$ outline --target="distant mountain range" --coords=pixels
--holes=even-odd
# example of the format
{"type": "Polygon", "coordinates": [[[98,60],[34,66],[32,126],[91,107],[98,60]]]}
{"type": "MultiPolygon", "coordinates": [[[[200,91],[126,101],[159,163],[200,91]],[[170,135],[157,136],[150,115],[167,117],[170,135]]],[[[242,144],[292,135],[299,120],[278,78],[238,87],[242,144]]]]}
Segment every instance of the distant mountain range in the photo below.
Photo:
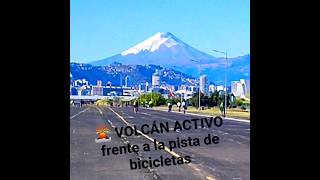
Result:
{"type": "MultiPolygon", "coordinates": [[[[129,78],[129,85],[137,85],[147,82],[151,84],[152,80],[152,75],[156,70],[161,77],[161,84],[176,85],[182,85],[180,84],[189,85],[196,85],[199,80],[191,76],[169,68],[165,68],[158,65],[123,65],[119,63],[113,63],[109,65],[105,66],[94,66],[87,64],[71,63],[70,68],[70,77],[72,80],[81,79],[85,79],[91,84],[95,85],[97,82],[97,80],[101,80],[104,85],[109,81],[116,86],[125,85],[125,77],[128,76],[129,78]]],[[[213,84],[213,81],[208,83],[213,84]]]]}
{"type": "MultiPolygon", "coordinates": [[[[199,78],[199,74],[206,74],[209,80],[217,84],[224,84],[225,58],[218,58],[198,50],[185,43],[169,32],[158,32],[153,36],[121,53],[101,60],[91,62],[90,64],[94,66],[106,66],[116,62],[126,65],[157,65],[164,68],[171,68],[182,72],[195,78],[199,78]]],[[[228,59],[228,85],[230,81],[242,79],[250,79],[250,54],[228,59]]]]}

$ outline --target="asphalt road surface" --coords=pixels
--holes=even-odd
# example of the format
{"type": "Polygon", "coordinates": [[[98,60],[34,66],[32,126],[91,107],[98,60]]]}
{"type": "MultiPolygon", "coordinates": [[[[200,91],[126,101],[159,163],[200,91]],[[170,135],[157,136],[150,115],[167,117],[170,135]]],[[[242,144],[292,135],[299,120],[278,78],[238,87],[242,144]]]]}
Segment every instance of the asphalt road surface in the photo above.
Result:
{"type": "Polygon", "coordinates": [[[121,180],[132,179],[142,180],[161,179],[176,180],[180,179],[193,180],[197,179],[236,180],[250,180],[250,123],[230,120],[224,120],[222,127],[200,128],[177,132],[170,130],[170,132],[149,134],[147,136],[126,136],[118,137],[114,128],[126,127],[128,122],[131,125],[136,125],[139,129],[143,123],[152,126],[153,122],[160,123],[164,123],[169,122],[169,127],[174,127],[174,121],[182,121],[186,119],[201,118],[200,116],[179,113],[158,111],[149,109],[139,109],[139,113],[134,113],[132,107],[107,107],[85,106],[81,108],[77,107],[70,107],[70,179],[75,180],[121,180]],[[153,168],[130,169],[129,159],[136,161],[140,159],[150,160],[147,158],[157,159],[161,156],[164,158],[173,156],[169,151],[159,150],[144,151],[140,149],[139,153],[130,153],[106,156],[102,156],[101,146],[104,144],[108,147],[114,147],[125,146],[129,143],[132,145],[136,144],[141,148],[146,142],[152,147],[153,143],[150,138],[167,143],[178,138],[185,139],[189,137],[201,139],[200,146],[191,146],[173,149],[174,154],[184,157],[191,156],[191,163],[178,165],[164,166],[153,168]],[[112,138],[111,142],[101,143],[96,143],[94,138],[97,138],[96,127],[104,124],[111,130],[108,134],[112,138]],[[209,134],[219,136],[219,144],[205,145],[201,140],[209,134]]]}

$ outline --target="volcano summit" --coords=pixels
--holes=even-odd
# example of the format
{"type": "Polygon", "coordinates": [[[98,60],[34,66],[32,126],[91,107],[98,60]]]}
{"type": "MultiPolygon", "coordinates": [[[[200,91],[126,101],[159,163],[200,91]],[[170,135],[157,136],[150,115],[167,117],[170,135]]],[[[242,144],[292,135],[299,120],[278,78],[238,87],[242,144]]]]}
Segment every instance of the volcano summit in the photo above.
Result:
{"type": "Polygon", "coordinates": [[[105,65],[110,64],[114,62],[119,62],[123,64],[142,64],[140,65],[148,64],[152,64],[164,66],[164,67],[181,66],[188,64],[191,65],[196,63],[189,60],[194,59],[201,60],[201,63],[209,63],[218,62],[218,59],[210,55],[200,51],[192,47],[185,43],[169,32],[159,32],[154,35],[146,40],[126,50],[121,53],[105,59],[92,62],[89,64],[96,65],[105,65]]]}

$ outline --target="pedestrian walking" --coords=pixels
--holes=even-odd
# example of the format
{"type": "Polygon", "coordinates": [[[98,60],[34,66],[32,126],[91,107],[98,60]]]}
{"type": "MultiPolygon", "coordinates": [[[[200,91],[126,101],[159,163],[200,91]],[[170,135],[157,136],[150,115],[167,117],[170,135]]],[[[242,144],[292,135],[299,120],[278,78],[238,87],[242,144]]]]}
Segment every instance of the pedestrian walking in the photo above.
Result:
{"type": "Polygon", "coordinates": [[[187,108],[187,104],[184,100],[182,103],[182,106],[184,114],[186,113],[187,108]]]}
{"type": "Polygon", "coordinates": [[[220,104],[220,111],[222,115],[224,111],[224,103],[222,101],[220,104]]]}
{"type": "Polygon", "coordinates": [[[171,112],[172,106],[172,105],[169,101],[168,106],[168,112],[171,112]]]}
{"type": "Polygon", "coordinates": [[[181,103],[179,102],[177,103],[178,111],[181,112],[181,103]]]}
{"type": "Polygon", "coordinates": [[[138,102],[136,99],[134,102],[134,113],[137,113],[138,111],[138,105],[139,107],[138,102]]]}

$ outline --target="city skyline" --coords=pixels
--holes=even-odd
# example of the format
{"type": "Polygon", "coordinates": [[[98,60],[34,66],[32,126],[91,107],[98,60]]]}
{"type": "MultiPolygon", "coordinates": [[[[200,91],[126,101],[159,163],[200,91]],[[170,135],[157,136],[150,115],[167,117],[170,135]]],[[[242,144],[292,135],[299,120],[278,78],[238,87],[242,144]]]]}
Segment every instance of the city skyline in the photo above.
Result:
{"type": "MultiPolygon", "coordinates": [[[[164,83],[164,84],[164,85],[180,87],[181,86],[190,86],[199,87],[201,92],[203,93],[210,92],[210,89],[218,87],[224,87],[223,85],[219,85],[210,83],[207,83],[211,81],[208,79],[206,74],[203,74],[199,76],[198,81],[200,81],[195,84],[197,85],[188,85],[182,84],[176,85],[164,83]]],[[[130,76],[126,74],[124,79],[123,79],[121,74],[120,76],[119,85],[115,86],[122,87],[138,87],[143,84],[148,83],[146,84],[150,83],[148,81],[137,83],[135,84],[130,82],[130,76]],[[124,85],[123,83],[124,80],[124,85]]],[[[152,74],[150,82],[153,88],[154,87],[160,87],[163,83],[161,83],[161,76],[159,75],[157,70],[152,74]]],[[[240,80],[232,81],[228,84],[227,83],[227,88],[230,88],[232,93],[232,88],[239,89],[238,85],[236,84],[240,83],[242,87],[245,83],[250,85],[250,79],[238,79],[240,80]]],[[[73,80],[73,82],[71,79],[71,84],[75,83],[75,87],[77,83],[84,84],[88,87],[89,83],[86,79],[82,78],[82,79],[73,80]]],[[[98,79],[94,81],[97,81],[96,86],[102,86],[103,84],[102,80],[98,79]]],[[[106,86],[111,86],[110,81],[108,80],[105,82],[106,86]]],[[[70,72],[70,77],[72,80],[72,75],[70,72]]],[[[90,84],[91,86],[95,86],[92,84],[90,84]]]]}
{"type": "MultiPolygon", "coordinates": [[[[79,92],[75,93],[72,88],[79,87],[80,95],[82,90],[86,91],[86,95],[98,95],[102,96],[106,94],[103,93],[103,89],[108,87],[112,89],[112,88],[117,89],[127,89],[136,90],[144,92],[149,92],[155,90],[163,89],[167,90],[170,89],[181,94],[181,90],[188,90],[193,93],[197,93],[197,87],[201,92],[205,94],[216,91],[224,91],[225,87],[221,85],[208,84],[208,80],[206,75],[202,75],[200,76],[198,85],[195,86],[191,85],[181,85],[183,84],[178,85],[164,84],[160,83],[161,76],[156,72],[152,74],[151,85],[152,85],[149,90],[148,86],[149,82],[147,81],[143,83],[134,84],[128,85],[129,78],[131,77],[127,75],[125,78],[125,83],[123,86],[120,81],[120,86],[113,86],[108,80],[103,87],[103,82],[100,80],[96,80],[96,85],[90,84],[84,79],[79,79],[71,81],[70,91],[72,95],[79,94],[79,92]]],[[[232,93],[234,95],[239,97],[244,98],[246,94],[250,92],[250,80],[241,79],[238,81],[232,81],[230,85],[227,85],[227,91],[232,93]]],[[[119,80],[122,81],[122,79],[119,80]]]]}

